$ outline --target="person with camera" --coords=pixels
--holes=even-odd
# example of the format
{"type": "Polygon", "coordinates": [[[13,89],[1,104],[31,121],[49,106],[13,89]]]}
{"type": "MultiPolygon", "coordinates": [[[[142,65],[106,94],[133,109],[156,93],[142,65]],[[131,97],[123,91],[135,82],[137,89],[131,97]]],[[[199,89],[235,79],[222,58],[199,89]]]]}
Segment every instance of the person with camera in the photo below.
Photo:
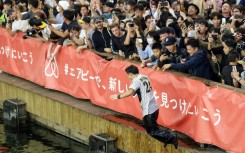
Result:
{"type": "Polygon", "coordinates": [[[29,37],[32,37],[39,41],[46,42],[50,39],[51,31],[45,22],[40,19],[36,17],[34,17],[29,20],[29,23],[32,28],[33,29],[28,29],[25,36],[23,38],[25,39],[29,37]]]}
{"type": "Polygon", "coordinates": [[[195,39],[190,39],[187,43],[186,45],[187,51],[189,54],[189,58],[187,58],[185,62],[181,63],[175,63],[165,64],[163,67],[163,71],[170,69],[182,71],[188,71],[189,74],[193,76],[202,77],[202,78],[211,79],[213,74],[213,73],[208,60],[207,57],[206,52],[201,48],[199,44],[199,40],[195,39]]]}
{"type": "Polygon", "coordinates": [[[156,21],[155,20],[152,16],[153,15],[147,15],[145,18],[145,23],[147,27],[144,31],[144,35],[146,36],[147,35],[149,31],[154,30],[160,30],[160,28],[156,25],[156,21]]]}
{"type": "Polygon", "coordinates": [[[233,5],[231,11],[232,11],[232,15],[230,19],[231,21],[230,28],[234,28],[233,29],[240,27],[242,25],[243,25],[245,19],[243,19],[244,11],[244,7],[241,5],[233,5]]]}
{"type": "MultiPolygon", "coordinates": [[[[143,44],[143,47],[144,49],[147,43],[146,38],[145,40],[144,34],[139,25],[140,25],[140,21],[135,18],[133,23],[131,20],[128,20],[126,23],[126,33],[127,31],[126,37],[123,43],[126,48],[128,48],[129,52],[133,53],[132,54],[131,58],[136,57],[137,57],[136,51],[136,47],[138,43],[143,44]]],[[[124,56],[124,54],[123,54],[120,56],[124,56]]],[[[120,53],[118,54],[120,55],[120,53]]]]}
{"type": "Polygon", "coordinates": [[[125,70],[129,79],[132,80],[131,84],[129,88],[126,92],[119,94],[115,94],[110,96],[110,99],[120,101],[120,99],[128,97],[137,94],[141,105],[142,111],[142,125],[148,134],[161,142],[165,143],[165,148],[167,144],[173,144],[176,150],[178,146],[177,134],[172,133],[169,129],[164,130],[159,127],[157,123],[158,116],[159,112],[159,107],[157,102],[148,77],[139,73],[139,69],[135,66],[133,65],[129,65],[125,70]]]}

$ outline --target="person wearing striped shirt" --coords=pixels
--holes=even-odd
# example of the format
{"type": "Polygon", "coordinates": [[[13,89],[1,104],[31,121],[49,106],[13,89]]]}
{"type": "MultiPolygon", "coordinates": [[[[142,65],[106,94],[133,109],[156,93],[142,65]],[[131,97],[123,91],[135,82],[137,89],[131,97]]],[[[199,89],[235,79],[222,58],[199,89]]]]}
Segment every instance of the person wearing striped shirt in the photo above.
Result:
{"type": "Polygon", "coordinates": [[[159,127],[157,123],[158,116],[159,112],[159,107],[153,92],[152,87],[150,83],[150,81],[148,77],[144,75],[139,73],[139,69],[135,66],[133,65],[129,65],[125,70],[129,79],[133,81],[132,82],[128,90],[128,91],[125,92],[121,94],[115,94],[110,96],[111,99],[114,100],[120,99],[133,95],[137,94],[138,97],[141,105],[143,115],[143,119],[142,124],[143,126],[146,130],[148,134],[160,141],[164,143],[165,143],[165,147],[168,144],[173,144],[176,149],[178,148],[178,144],[177,135],[172,133],[168,130],[165,131],[160,128],[159,127]]]}

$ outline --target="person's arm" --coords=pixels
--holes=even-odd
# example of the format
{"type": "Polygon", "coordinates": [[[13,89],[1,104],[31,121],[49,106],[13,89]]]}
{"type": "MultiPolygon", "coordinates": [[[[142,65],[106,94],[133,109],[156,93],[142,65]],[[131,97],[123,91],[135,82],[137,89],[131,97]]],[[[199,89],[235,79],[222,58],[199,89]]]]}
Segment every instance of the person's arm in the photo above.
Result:
{"type": "Polygon", "coordinates": [[[130,32],[131,31],[127,30],[128,28],[126,29],[127,31],[127,33],[126,38],[124,42],[124,44],[125,46],[130,44],[130,38],[131,40],[130,36],[130,32]]]}
{"type": "Polygon", "coordinates": [[[199,57],[194,57],[188,61],[187,61],[184,63],[175,63],[169,64],[171,65],[167,68],[170,68],[176,70],[182,70],[184,71],[192,68],[195,67],[204,61],[205,58],[206,60],[206,57],[205,56],[197,55],[195,56],[201,56],[199,57]]]}
{"type": "Polygon", "coordinates": [[[130,96],[134,94],[135,91],[133,90],[135,89],[129,88],[129,90],[121,94],[115,94],[110,96],[110,99],[115,100],[125,98],[130,96]]]}
{"type": "Polygon", "coordinates": [[[244,80],[239,76],[239,72],[233,72],[231,73],[232,79],[233,77],[236,81],[237,79],[237,83],[238,82],[243,86],[245,86],[245,80],[244,80]]]}
{"type": "Polygon", "coordinates": [[[141,60],[143,60],[149,58],[149,53],[151,50],[149,46],[147,46],[145,50],[142,49],[142,45],[138,45],[137,50],[139,56],[141,60]]]}
{"type": "Polygon", "coordinates": [[[69,32],[68,29],[64,32],[61,31],[54,28],[53,26],[49,25],[49,29],[57,35],[61,37],[61,38],[65,38],[69,36],[69,32]]]}

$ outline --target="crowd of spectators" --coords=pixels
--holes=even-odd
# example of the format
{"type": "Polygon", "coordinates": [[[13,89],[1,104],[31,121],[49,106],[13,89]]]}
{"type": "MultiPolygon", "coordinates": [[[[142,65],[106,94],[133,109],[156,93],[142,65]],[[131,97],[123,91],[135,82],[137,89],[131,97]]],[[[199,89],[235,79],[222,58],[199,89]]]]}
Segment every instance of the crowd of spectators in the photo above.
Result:
{"type": "Polygon", "coordinates": [[[34,39],[44,42],[50,42],[47,52],[47,56],[51,61],[59,51],[62,46],[74,46],[78,54],[85,49],[93,49],[99,52],[105,52],[118,55],[126,59],[137,60],[141,62],[142,67],[151,67],[154,69],[163,71],[170,69],[190,74],[190,75],[204,78],[223,83],[232,86],[244,89],[245,85],[245,20],[244,12],[245,0],[137,0],[59,0],[0,0],[0,26],[7,29],[10,35],[14,36],[16,32],[22,32],[26,33],[23,39],[34,39]]]}

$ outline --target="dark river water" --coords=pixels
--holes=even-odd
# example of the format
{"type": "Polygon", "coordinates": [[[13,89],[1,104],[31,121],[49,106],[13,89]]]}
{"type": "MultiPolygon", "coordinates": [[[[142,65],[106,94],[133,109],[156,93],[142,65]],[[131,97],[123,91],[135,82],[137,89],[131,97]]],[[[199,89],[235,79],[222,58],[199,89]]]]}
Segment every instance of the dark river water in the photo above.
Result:
{"type": "Polygon", "coordinates": [[[2,110],[0,110],[0,153],[55,153],[87,153],[89,152],[89,148],[88,146],[73,140],[51,131],[43,127],[33,123],[28,123],[26,127],[22,129],[18,130],[13,130],[8,127],[4,126],[3,120],[2,117],[2,110]]]}

